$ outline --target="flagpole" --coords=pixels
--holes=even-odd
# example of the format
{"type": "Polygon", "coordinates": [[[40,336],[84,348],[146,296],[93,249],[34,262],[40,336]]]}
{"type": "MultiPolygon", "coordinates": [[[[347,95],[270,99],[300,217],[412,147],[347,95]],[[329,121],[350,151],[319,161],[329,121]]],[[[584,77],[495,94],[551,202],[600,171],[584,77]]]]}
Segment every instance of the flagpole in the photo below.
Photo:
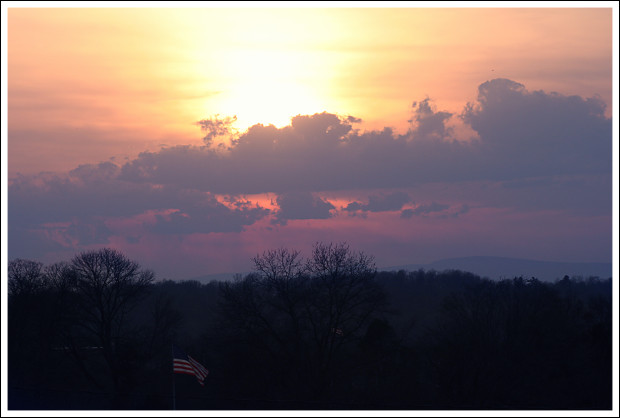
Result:
{"type": "Polygon", "coordinates": [[[175,382],[174,363],[174,351],[173,342],[172,345],[172,356],[173,360],[172,365],[173,363],[172,380],[172,410],[176,410],[176,399],[175,382]]]}

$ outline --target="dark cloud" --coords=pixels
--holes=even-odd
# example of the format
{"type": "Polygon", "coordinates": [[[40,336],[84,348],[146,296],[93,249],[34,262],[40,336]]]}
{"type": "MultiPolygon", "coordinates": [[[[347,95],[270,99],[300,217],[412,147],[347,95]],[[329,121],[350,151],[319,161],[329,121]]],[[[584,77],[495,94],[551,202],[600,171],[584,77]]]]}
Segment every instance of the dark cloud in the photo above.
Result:
{"type": "Polygon", "coordinates": [[[455,218],[470,211],[469,205],[465,204],[456,205],[442,204],[435,202],[430,202],[432,203],[420,204],[412,208],[405,209],[401,211],[400,216],[402,218],[408,219],[414,216],[436,216],[442,218],[455,218]]]}
{"type": "Polygon", "coordinates": [[[452,134],[452,129],[446,127],[445,123],[451,118],[452,114],[447,112],[436,112],[431,105],[430,98],[427,98],[420,102],[413,102],[412,106],[414,114],[413,118],[407,121],[415,125],[410,134],[419,140],[444,140],[449,138],[452,134]]]}
{"type": "Polygon", "coordinates": [[[74,240],[81,245],[103,244],[107,244],[109,237],[113,235],[111,230],[106,225],[104,219],[99,218],[97,219],[76,219],[63,231],[66,235],[68,239],[74,240]]]}
{"type": "MultiPolygon", "coordinates": [[[[314,144],[318,141],[322,142],[328,147],[335,147],[343,137],[351,131],[352,127],[349,122],[350,118],[342,119],[336,115],[323,112],[323,113],[312,115],[299,115],[292,118],[291,125],[295,133],[301,136],[306,145],[314,144]]],[[[310,149],[314,148],[312,145],[310,149]]]]}
{"type": "Polygon", "coordinates": [[[21,256],[21,251],[29,252],[27,247],[37,241],[48,242],[47,248],[55,248],[60,242],[63,246],[105,244],[113,233],[105,221],[116,218],[130,218],[152,211],[169,211],[170,217],[157,215],[155,224],[143,225],[146,229],[154,232],[183,234],[217,232],[237,232],[268,214],[268,210],[239,198],[231,198],[228,205],[219,202],[213,194],[187,187],[176,187],[146,183],[133,183],[119,179],[120,168],[111,161],[93,165],[82,165],[64,175],[47,173],[31,176],[20,175],[11,180],[9,191],[8,217],[10,221],[9,238],[12,244],[11,256],[21,256]],[[39,231],[35,233],[24,234],[24,231],[39,231]]]}
{"type": "Polygon", "coordinates": [[[362,211],[376,212],[391,211],[396,211],[401,209],[403,205],[409,202],[409,194],[402,192],[396,192],[382,195],[371,195],[367,204],[363,204],[355,201],[348,204],[345,210],[349,212],[362,211]]]}
{"type": "Polygon", "coordinates": [[[470,210],[469,206],[465,204],[464,204],[454,208],[454,209],[450,214],[449,216],[456,217],[468,213],[470,210]]]}
{"type": "Polygon", "coordinates": [[[42,222],[63,222],[74,218],[113,217],[131,216],[150,209],[169,208],[175,204],[189,204],[198,197],[182,194],[182,189],[167,187],[157,187],[150,184],[124,182],[112,173],[119,168],[112,163],[107,162],[97,165],[81,166],[67,175],[43,174],[32,176],[19,176],[13,180],[10,186],[10,204],[8,208],[12,223],[38,224],[42,222]]]}
{"type": "Polygon", "coordinates": [[[478,133],[479,140],[471,142],[458,141],[446,123],[453,117],[451,113],[435,110],[429,98],[414,103],[411,130],[404,135],[396,135],[390,130],[360,132],[351,128],[355,118],[326,113],[296,116],[288,127],[278,128],[271,125],[255,125],[237,137],[226,152],[206,147],[171,147],[158,152],[144,153],[122,167],[121,178],[127,181],[174,185],[227,194],[302,191],[310,192],[367,188],[409,187],[428,182],[449,182],[471,180],[507,180],[564,174],[601,174],[606,176],[611,173],[611,120],[604,116],[604,103],[596,98],[585,99],[540,91],[529,92],[521,84],[505,79],[495,79],[480,85],[477,101],[467,105],[459,117],[478,133]]]}
{"type": "Polygon", "coordinates": [[[207,195],[201,200],[192,205],[173,212],[168,215],[156,215],[157,222],[148,229],[154,232],[164,234],[182,234],[224,232],[240,232],[244,226],[252,224],[269,213],[268,210],[255,205],[241,204],[234,210],[216,200],[213,196],[207,195]]]}
{"type": "Polygon", "coordinates": [[[356,201],[349,203],[344,209],[345,211],[352,212],[361,211],[365,210],[366,206],[366,205],[356,201]]]}
{"type": "Polygon", "coordinates": [[[479,133],[480,139],[477,161],[485,165],[488,178],[514,179],[544,175],[611,173],[611,120],[604,117],[605,105],[599,97],[584,99],[578,96],[568,96],[540,91],[528,92],[523,85],[507,79],[496,79],[480,84],[477,103],[469,103],[461,115],[462,119],[479,133]]]}
{"type": "Polygon", "coordinates": [[[119,167],[115,164],[111,162],[103,162],[97,165],[87,164],[81,165],[74,169],[69,171],[69,175],[72,179],[77,180],[84,184],[88,184],[93,187],[99,183],[104,183],[114,179],[119,174],[119,167]]]}
{"type": "Polygon", "coordinates": [[[130,218],[154,210],[154,223],[142,226],[149,231],[161,234],[182,234],[220,232],[236,232],[270,214],[268,210],[248,203],[241,195],[270,192],[278,193],[275,222],[283,224],[292,219],[323,219],[331,217],[334,206],[317,193],[329,191],[353,190],[408,189],[410,193],[374,193],[366,202],[354,201],[344,209],[351,214],[364,217],[368,212],[399,211],[402,218],[417,216],[456,217],[466,213],[471,205],[483,202],[494,207],[551,208],[607,216],[611,213],[611,168],[612,140],[611,119],[604,117],[605,105],[599,98],[584,98],[540,91],[529,92],[523,85],[507,79],[495,79],[479,85],[477,101],[467,105],[458,117],[478,133],[479,140],[471,142],[459,141],[447,125],[454,115],[437,110],[429,98],[413,104],[410,130],[404,135],[395,134],[390,128],[374,131],[359,131],[352,126],[361,121],[355,117],[324,113],[294,116],[289,126],[257,125],[240,134],[232,132],[231,119],[205,119],[197,123],[205,134],[205,146],[177,146],[144,153],[123,165],[108,161],[100,164],[82,165],[64,174],[41,173],[33,176],[18,175],[10,179],[8,213],[11,256],[28,256],[28,247],[55,249],[59,241],[84,245],[105,243],[112,232],[107,220],[114,218],[130,218]],[[428,203],[406,208],[412,190],[433,184],[438,196],[419,194],[428,203]],[[211,146],[216,137],[227,136],[231,141],[227,148],[211,146]],[[223,203],[221,195],[233,196],[223,203]],[[464,202],[459,205],[435,202],[464,202]]]}
{"type": "Polygon", "coordinates": [[[413,211],[413,209],[405,209],[401,211],[400,217],[406,219],[412,218],[414,214],[413,211]]]}
{"type": "Polygon", "coordinates": [[[443,212],[451,206],[445,204],[441,204],[434,202],[427,204],[422,204],[415,207],[412,211],[412,215],[426,215],[435,212],[443,212]]]}
{"type": "Polygon", "coordinates": [[[43,259],[50,253],[61,253],[69,248],[74,249],[87,247],[93,245],[108,244],[113,233],[106,225],[104,219],[91,217],[77,218],[70,219],[66,222],[56,222],[33,224],[24,224],[14,217],[8,229],[8,240],[11,244],[8,248],[9,258],[24,257],[34,257],[43,259]]]}
{"type": "Polygon", "coordinates": [[[280,209],[276,214],[276,222],[282,224],[286,224],[287,220],[302,219],[326,219],[332,216],[330,211],[335,208],[330,202],[308,192],[291,192],[282,194],[277,197],[277,203],[280,209]]]}
{"type": "Polygon", "coordinates": [[[46,228],[39,225],[15,225],[9,223],[7,235],[9,244],[7,248],[7,254],[9,259],[20,258],[29,258],[44,259],[46,254],[59,252],[65,249],[63,245],[50,237],[46,228]]]}

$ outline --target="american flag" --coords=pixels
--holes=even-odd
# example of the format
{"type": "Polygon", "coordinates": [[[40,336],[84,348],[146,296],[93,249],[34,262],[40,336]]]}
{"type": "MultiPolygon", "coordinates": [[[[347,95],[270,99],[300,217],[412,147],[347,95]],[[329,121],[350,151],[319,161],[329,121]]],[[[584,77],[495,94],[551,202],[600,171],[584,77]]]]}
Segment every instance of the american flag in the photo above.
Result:
{"type": "Polygon", "coordinates": [[[200,385],[204,386],[204,380],[209,373],[207,369],[198,362],[175,345],[173,345],[173,372],[185,374],[194,375],[200,384],[200,385]]]}

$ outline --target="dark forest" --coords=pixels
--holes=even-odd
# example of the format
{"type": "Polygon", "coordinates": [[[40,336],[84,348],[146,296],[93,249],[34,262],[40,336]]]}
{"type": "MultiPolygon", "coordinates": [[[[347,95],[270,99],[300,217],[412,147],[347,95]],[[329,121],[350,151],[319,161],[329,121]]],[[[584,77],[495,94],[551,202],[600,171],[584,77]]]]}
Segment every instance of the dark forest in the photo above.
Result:
{"type": "Polygon", "coordinates": [[[372,255],[353,251],[347,244],[316,243],[307,259],[294,249],[279,248],[255,256],[253,273],[226,281],[176,281],[161,279],[120,252],[107,248],[78,254],[70,261],[45,265],[34,260],[12,259],[8,267],[8,410],[164,410],[175,409],[222,410],[607,410],[612,408],[612,278],[565,276],[549,283],[528,276],[495,281],[462,271],[377,271],[372,255]],[[172,343],[181,348],[210,371],[202,387],[193,376],[172,373],[172,343]]]}

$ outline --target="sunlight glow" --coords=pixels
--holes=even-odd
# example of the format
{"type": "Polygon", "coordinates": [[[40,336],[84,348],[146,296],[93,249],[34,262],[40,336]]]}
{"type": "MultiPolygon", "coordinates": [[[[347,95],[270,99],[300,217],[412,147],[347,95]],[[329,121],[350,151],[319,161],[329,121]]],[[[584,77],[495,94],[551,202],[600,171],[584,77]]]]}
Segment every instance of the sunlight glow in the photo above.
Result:
{"type": "Polygon", "coordinates": [[[222,58],[221,77],[225,80],[226,86],[218,97],[217,110],[220,114],[237,116],[236,128],[243,130],[256,123],[271,124],[280,127],[289,124],[292,117],[298,114],[310,114],[325,111],[324,106],[318,95],[319,93],[308,79],[311,75],[306,75],[310,66],[307,62],[308,56],[285,50],[235,50],[226,53],[222,58]]]}

